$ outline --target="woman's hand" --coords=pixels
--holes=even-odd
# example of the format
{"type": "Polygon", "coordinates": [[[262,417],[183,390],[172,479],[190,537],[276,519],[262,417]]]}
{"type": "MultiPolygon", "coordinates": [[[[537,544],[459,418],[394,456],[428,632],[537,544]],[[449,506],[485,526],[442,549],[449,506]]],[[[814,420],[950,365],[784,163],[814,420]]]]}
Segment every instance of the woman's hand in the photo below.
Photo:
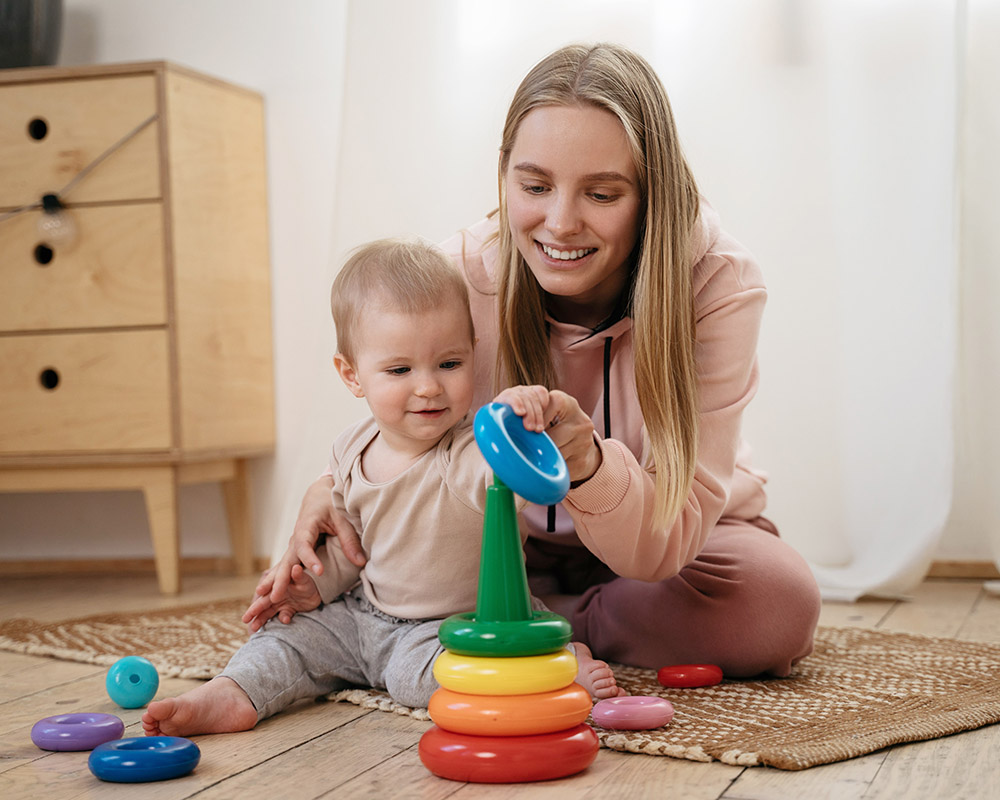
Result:
{"type": "Polygon", "coordinates": [[[506,389],[495,398],[496,402],[508,403],[522,419],[526,430],[546,431],[559,449],[566,461],[571,483],[579,483],[592,477],[604,459],[595,439],[593,422],[583,411],[574,397],[560,390],[549,390],[542,386],[517,386],[506,389]]]}
{"type": "Polygon", "coordinates": [[[333,478],[326,474],[310,485],[303,499],[288,547],[280,560],[265,573],[255,590],[255,598],[268,596],[271,603],[278,604],[284,599],[289,586],[293,567],[300,564],[317,575],[323,574],[323,565],[315,552],[320,536],[324,534],[338,536],[343,551],[349,560],[358,567],[364,566],[366,559],[357,533],[346,519],[334,509],[331,494],[333,478]]]}
{"type": "Polygon", "coordinates": [[[276,615],[283,624],[290,623],[293,615],[298,612],[309,611],[318,607],[322,599],[314,582],[299,563],[291,567],[289,583],[283,599],[275,604],[267,594],[256,596],[242,617],[242,621],[247,623],[251,633],[258,631],[269,620],[276,615]]]}

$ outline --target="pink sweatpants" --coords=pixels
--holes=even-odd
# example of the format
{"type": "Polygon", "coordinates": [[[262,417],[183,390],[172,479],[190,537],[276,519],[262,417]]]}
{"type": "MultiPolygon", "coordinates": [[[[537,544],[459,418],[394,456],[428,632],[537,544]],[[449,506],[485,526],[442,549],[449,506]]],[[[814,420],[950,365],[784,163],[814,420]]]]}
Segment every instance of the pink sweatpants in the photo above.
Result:
{"type": "Polygon", "coordinates": [[[768,519],[749,520],[723,519],[716,527],[698,558],[671,578],[656,583],[618,577],[587,550],[529,539],[526,550],[529,578],[537,594],[544,595],[547,589],[581,596],[571,620],[575,639],[588,645],[596,658],[654,669],[671,664],[709,663],[718,665],[728,677],[787,676],[795,663],[810,653],[820,608],[819,590],[805,559],[779,538],[768,519]]]}

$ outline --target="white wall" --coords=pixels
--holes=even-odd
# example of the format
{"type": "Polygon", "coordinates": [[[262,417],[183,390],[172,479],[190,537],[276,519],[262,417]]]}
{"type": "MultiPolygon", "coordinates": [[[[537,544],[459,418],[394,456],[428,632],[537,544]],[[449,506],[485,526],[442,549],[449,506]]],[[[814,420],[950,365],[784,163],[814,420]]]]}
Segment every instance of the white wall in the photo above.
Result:
{"type": "MultiPolygon", "coordinates": [[[[718,0],[709,5],[690,0],[504,0],[352,0],[284,3],[228,0],[70,0],[64,63],[166,58],[261,90],[267,95],[279,425],[279,453],[255,469],[258,551],[286,534],[303,486],[321,468],[332,433],[364,410],[335,383],[328,363],[333,340],[325,299],[329,280],[346,249],[375,236],[415,233],[437,241],[491,209],[496,203],[496,148],[507,103],[526,68],[558,45],[575,40],[616,40],[649,57],[668,88],[689,158],[703,188],[730,230],[760,257],[771,296],[761,343],[762,389],[747,418],[747,434],[770,477],[771,512],[786,536],[817,563],[845,563],[873,526],[943,525],[951,483],[949,339],[934,326],[947,321],[955,266],[955,134],[962,69],[955,57],[964,6],[987,22],[996,0],[718,0]],[[880,480],[895,492],[891,502],[880,503],[880,480]],[[914,476],[938,487],[930,501],[914,476]],[[924,364],[945,365],[938,372],[921,373],[924,364]]],[[[0,558],[149,554],[139,497],[89,495],[81,497],[0,497],[0,558]]],[[[181,504],[184,554],[227,552],[218,491],[204,486],[185,490],[181,504]]],[[[951,525],[936,552],[944,558],[990,558],[989,540],[978,525],[951,525]]],[[[983,270],[996,269],[996,236],[985,213],[962,235],[983,270]]],[[[979,173],[996,175],[995,135],[964,140],[979,173]]],[[[982,77],[968,92],[979,97],[977,124],[997,126],[989,81],[982,77]]],[[[994,210],[997,180],[983,177],[965,196],[965,205],[994,210]]],[[[969,68],[999,74],[985,35],[971,52],[969,68]]],[[[994,361],[988,352],[975,373],[983,376],[994,361]]],[[[983,307],[977,322],[998,330],[983,307]]]]}

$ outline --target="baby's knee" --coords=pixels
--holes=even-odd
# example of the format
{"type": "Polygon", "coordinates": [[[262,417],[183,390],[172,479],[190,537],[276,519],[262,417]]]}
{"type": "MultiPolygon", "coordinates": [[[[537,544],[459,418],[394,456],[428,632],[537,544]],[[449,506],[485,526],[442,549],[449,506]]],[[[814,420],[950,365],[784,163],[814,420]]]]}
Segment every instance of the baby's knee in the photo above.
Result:
{"type": "Polygon", "coordinates": [[[387,671],[385,678],[386,690],[397,703],[412,708],[424,708],[428,706],[431,695],[438,689],[439,685],[433,675],[432,670],[429,666],[426,670],[416,670],[400,669],[387,671]]]}

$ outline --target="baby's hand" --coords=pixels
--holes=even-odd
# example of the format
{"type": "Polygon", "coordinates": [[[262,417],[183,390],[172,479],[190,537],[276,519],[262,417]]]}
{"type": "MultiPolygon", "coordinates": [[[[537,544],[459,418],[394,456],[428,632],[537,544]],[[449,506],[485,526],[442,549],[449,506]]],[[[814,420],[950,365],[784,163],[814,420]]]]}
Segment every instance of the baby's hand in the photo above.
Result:
{"type": "Polygon", "coordinates": [[[257,594],[241,619],[247,624],[251,633],[258,631],[269,620],[276,615],[283,624],[289,624],[295,613],[313,610],[319,606],[322,600],[315,583],[306,573],[301,564],[296,564],[291,569],[290,582],[282,600],[276,603],[272,602],[269,594],[257,594]]]}

